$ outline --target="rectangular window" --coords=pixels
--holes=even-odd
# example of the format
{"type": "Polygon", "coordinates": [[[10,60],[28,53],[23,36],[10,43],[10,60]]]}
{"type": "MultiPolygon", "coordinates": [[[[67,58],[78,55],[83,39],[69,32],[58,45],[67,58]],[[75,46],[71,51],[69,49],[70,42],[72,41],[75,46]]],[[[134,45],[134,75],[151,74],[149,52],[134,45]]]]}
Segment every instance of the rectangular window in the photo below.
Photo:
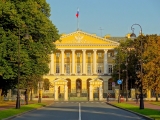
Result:
{"type": "Polygon", "coordinates": [[[90,57],[91,57],[91,53],[87,53],[87,56],[90,57]]]}
{"type": "Polygon", "coordinates": [[[98,57],[102,58],[100,57],[102,57],[102,53],[98,53],[98,57]]]}
{"type": "Polygon", "coordinates": [[[69,74],[70,74],[70,65],[68,64],[66,64],[66,73],[69,74]]]}
{"type": "Polygon", "coordinates": [[[111,73],[112,73],[113,65],[108,65],[108,72],[111,73]]]}
{"type": "Polygon", "coordinates": [[[108,90],[112,90],[112,82],[109,81],[108,84],[108,90]]]}
{"type": "Polygon", "coordinates": [[[59,57],[60,55],[60,53],[56,53],[56,57],[59,57]]]}
{"type": "Polygon", "coordinates": [[[108,57],[114,57],[114,53],[112,52],[108,52],[108,57]]]}
{"type": "Polygon", "coordinates": [[[77,72],[78,74],[82,71],[81,70],[80,64],[77,64],[77,72]]]}
{"type": "Polygon", "coordinates": [[[56,64],[56,73],[60,73],[60,68],[59,64],[56,64]]]}
{"type": "Polygon", "coordinates": [[[97,71],[97,73],[102,73],[102,66],[98,66],[97,71]]]}
{"type": "Polygon", "coordinates": [[[91,72],[91,65],[88,65],[87,68],[87,72],[90,76],[91,72]]]}
{"type": "Polygon", "coordinates": [[[70,57],[70,53],[66,53],[66,57],[69,58],[70,57]]]}
{"type": "Polygon", "coordinates": [[[81,53],[77,53],[77,57],[80,57],[81,53]]]}

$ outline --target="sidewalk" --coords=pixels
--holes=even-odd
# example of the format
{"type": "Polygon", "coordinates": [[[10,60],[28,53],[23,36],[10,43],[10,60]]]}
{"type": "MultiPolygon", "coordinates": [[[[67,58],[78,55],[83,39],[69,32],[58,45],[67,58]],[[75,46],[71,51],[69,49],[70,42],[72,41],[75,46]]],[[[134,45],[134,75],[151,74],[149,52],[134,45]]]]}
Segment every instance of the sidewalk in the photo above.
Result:
{"type": "MultiPolygon", "coordinates": [[[[160,112],[160,106],[158,105],[151,104],[151,102],[148,102],[144,101],[144,108],[154,109],[155,110],[159,110],[160,112]]],[[[129,101],[127,102],[123,102],[121,103],[126,103],[134,105],[139,106],[139,101],[137,105],[136,102],[132,101],[129,101]]],[[[111,101],[108,103],[112,104],[118,101],[111,101]]]]}

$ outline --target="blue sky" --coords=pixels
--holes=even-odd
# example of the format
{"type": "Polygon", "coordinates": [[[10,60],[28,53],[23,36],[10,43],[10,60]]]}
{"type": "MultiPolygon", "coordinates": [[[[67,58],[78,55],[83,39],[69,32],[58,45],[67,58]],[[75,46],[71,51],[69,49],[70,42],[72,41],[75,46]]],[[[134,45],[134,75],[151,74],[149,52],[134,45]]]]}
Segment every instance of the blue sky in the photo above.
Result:
{"type": "MultiPolygon", "coordinates": [[[[160,0],[45,0],[50,4],[51,10],[51,16],[50,18],[55,26],[59,29],[59,33],[69,33],[73,32],[77,30],[77,20],[76,16],[77,8],[79,8],[79,29],[85,32],[91,33],[92,34],[96,34],[99,36],[103,36],[107,34],[109,34],[113,37],[124,37],[127,33],[131,33],[131,28],[132,24],[136,23],[141,25],[143,33],[146,34],[156,34],[160,35],[160,0]],[[102,29],[104,30],[100,30],[100,28],[102,29]]],[[[138,34],[140,30],[139,26],[134,26],[135,30],[135,33],[138,34]]]]}

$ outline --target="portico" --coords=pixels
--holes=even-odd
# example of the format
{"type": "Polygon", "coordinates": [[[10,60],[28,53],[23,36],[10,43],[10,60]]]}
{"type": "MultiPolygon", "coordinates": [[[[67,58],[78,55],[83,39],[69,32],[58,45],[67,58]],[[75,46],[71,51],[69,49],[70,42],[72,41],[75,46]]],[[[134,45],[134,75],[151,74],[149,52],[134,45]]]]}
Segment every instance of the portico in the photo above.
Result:
{"type": "Polygon", "coordinates": [[[51,54],[51,61],[49,65],[50,67],[50,72],[46,75],[43,77],[49,79],[53,86],[53,88],[50,88],[49,92],[55,93],[54,94],[54,100],[58,100],[60,93],[62,94],[65,101],[68,100],[67,96],[72,97],[87,97],[91,102],[95,98],[102,101],[104,93],[105,94],[107,94],[109,86],[108,82],[111,77],[112,70],[113,68],[114,48],[120,44],[116,42],[108,39],[99,37],[93,34],[89,34],[85,32],[81,31],[77,31],[69,34],[65,34],[61,36],[61,41],[57,41],[54,43],[57,47],[57,51],[51,54]],[[78,83],[81,86],[77,87],[78,83]]]}

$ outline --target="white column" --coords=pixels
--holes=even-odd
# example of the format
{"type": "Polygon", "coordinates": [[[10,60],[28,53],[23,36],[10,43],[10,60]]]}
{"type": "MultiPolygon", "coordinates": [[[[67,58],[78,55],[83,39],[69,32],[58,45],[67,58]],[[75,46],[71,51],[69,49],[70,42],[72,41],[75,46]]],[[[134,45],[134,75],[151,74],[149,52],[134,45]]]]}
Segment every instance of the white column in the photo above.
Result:
{"type": "Polygon", "coordinates": [[[58,101],[58,86],[56,85],[54,85],[54,100],[57,101],[58,101]]]}
{"type": "Polygon", "coordinates": [[[93,87],[94,86],[90,85],[89,90],[89,101],[93,101],[93,87]]]}
{"type": "Polygon", "coordinates": [[[75,50],[72,50],[72,74],[75,74],[75,50]]]}
{"type": "Polygon", "coordinates": [[[93,70],[93,74],[97,74],[96,69],[96,51],[98,50],[92,50],[94,51],[93,60],[93,67],[94,65],[93,70]]]}
{"type": "Polygon", "coordinates": [[[64,87],[64,101],[68,101],[68,88],[66,84],[64,87]]]}
{"type": "Polygon", "coordinates": [[[108,50],[104,50],[104,74],[108,74],[108,58],[107,54],[108,50]]]}
{"type": "Polygon", "coordinates": [[[53,76],[54,72],[54,54],[52,52],[51,57],[51,63],[50,70],[50,74],[52,74],[53,76]]]}
{"type": "Polygon", "coordinates": [[[62,57],[60,58],[62,58],[61,61],[61,74],[64,74],[64,50],[61,50],[62,57]]]}
{"type": "Polygon", "coordinates": [[[102,101],[103,99],[103,90],[101,85],[99,88],[99,101],[102,101]]]}
{"type": "Polygon", "coordinates": [[[82,50],[83,52],[83,74],[86,74],[86,50],[82,50]]]}

